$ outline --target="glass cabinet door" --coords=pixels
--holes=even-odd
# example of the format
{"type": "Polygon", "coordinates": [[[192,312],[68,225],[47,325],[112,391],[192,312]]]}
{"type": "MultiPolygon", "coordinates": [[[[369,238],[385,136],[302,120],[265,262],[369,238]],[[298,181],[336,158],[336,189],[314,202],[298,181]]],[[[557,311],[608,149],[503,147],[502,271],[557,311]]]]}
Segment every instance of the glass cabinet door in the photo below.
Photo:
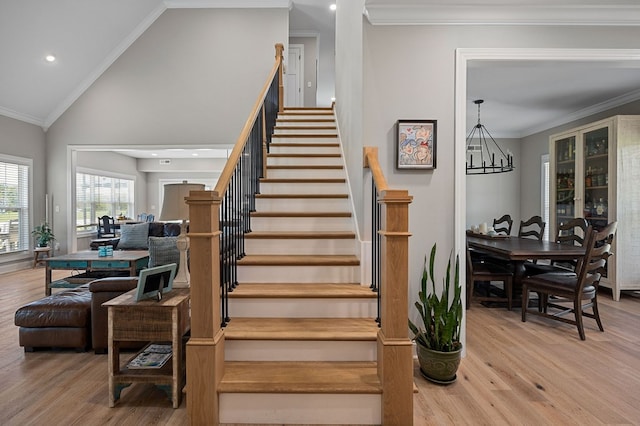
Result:
{"type": "Polygon", "coordinates": [[[599,230],[605,227],[608,223],[608,193],[609,174],[608,165],[609,143],[608,126],[603,128],[583,133],[583,142],[584,162],[583,166],[584,176],[584,210],[583,215],[588,222],[595,230],[599,230]]]}
{"type": "Polygon", "coordinates": [[[556,223],[555,229],[562,223],[575,217],[577,213],[575,203],[575,186],[576,156],[575,157],[576,139],[575,135],[556,141],[554,154],[556,165],[556,174],[555,178],[556,192],[556,223]]]}

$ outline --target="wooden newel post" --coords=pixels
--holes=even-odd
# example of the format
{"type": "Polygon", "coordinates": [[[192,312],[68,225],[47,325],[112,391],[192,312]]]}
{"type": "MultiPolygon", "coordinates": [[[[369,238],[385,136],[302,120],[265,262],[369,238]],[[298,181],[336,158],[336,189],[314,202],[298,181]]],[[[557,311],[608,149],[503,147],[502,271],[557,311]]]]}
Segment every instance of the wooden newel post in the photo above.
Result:
{"type": "Polygon", "coordinates": [[[378,374],[383,386],[382,413],[382,424],[387,425],[413,425],[413,351],[408,329],[408,239],[411,234],[408,231],[408,211],[412,198],[406,190],[385,190],[380,193],[379,201],[382,205],[381,252],[381,280],[380,284],[381,300],[380,316],[381,320],[381,328],[378,334],[378,374]]]}
{"type": "Polygon", "coordinates": [[[220,276],[219,249],[220,245],[219,212],[222,198],[214,191],[191,191],[187,199],[190,221],[189,225],[190,251],[191,336],[187,344],[186,353],[187,412],[191,424],[219,425],[219,409],[217,389],[224,372],[224,332],[221,327],[220,276]]]}
{"type": "Polygon", "coordinates": [[[278,112],[281,113],[284,111],[284,94],[283,71],[283,54],[284,46],[280,43],[275,44],[276,52],[276,59],[279,63],[278,72],[278,112]]]}

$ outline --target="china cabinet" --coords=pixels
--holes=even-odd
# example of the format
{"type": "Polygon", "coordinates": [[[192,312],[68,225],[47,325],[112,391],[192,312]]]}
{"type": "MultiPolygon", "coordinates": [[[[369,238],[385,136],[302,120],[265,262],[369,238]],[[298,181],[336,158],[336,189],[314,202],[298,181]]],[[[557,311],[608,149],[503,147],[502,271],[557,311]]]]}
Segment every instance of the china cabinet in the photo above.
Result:
{"type": "Polygon", "coordinates": [[[614,300],[619,300],[621,290],[640,290],[640,116],[636,115],[611,117],[550,136],[550,235],[556,235],[558,224],[575,217],[583,217],[596,229],[601,229],[609,222],[618,221],[618,227],[612,250],[614,254],[609,260],[601,285],[611,288],[614,300]]]}

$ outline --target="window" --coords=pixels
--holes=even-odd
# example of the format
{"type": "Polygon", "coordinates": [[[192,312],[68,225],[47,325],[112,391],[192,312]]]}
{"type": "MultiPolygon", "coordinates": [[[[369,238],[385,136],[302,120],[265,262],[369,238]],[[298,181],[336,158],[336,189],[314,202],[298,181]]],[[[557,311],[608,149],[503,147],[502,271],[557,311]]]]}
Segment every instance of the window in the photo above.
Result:
{"type": "Polygon", "coordinates": [[[12,253],[29,250],[30,243],[30,195],[32,160],[16,157],[0,155],[0,253],[12,253]]]}
{"type": "Polygon", "coordinates": [[[104,215],[115,217],[122,215],[133,218],[134,212],[134,196],[135,192],[134,179],[114,176],[108,176],[99,172],[82,171],[76,173],[76,225],[78,231],[91,231],[95,230],[98,218],[104,215]]]}
{"type": "Polygon", "coordinates": [[[542,210],[541,215],[543,220],[546,224],[543,239],[545,240],[549,240],[550,218],[549,191],[549,154],[542,155],[541,166],[541,191],[542,197],[541,202],[542,210]]]}

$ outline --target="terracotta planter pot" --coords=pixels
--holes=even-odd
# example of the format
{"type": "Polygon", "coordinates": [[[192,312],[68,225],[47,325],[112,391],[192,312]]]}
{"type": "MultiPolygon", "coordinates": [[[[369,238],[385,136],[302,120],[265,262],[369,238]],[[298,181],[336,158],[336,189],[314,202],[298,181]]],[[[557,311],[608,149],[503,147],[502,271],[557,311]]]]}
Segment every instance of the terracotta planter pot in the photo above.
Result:
{"type": "Polygon", "coordinates": [[[422,375],[428,380],[440,384],[448,384],[453,383],[456,379],[456,373],[460,363],[461,358],[462,346],[458,350],[450,352],[442,352],[429,349],[417,343],[417,354],[422,375]]]}

